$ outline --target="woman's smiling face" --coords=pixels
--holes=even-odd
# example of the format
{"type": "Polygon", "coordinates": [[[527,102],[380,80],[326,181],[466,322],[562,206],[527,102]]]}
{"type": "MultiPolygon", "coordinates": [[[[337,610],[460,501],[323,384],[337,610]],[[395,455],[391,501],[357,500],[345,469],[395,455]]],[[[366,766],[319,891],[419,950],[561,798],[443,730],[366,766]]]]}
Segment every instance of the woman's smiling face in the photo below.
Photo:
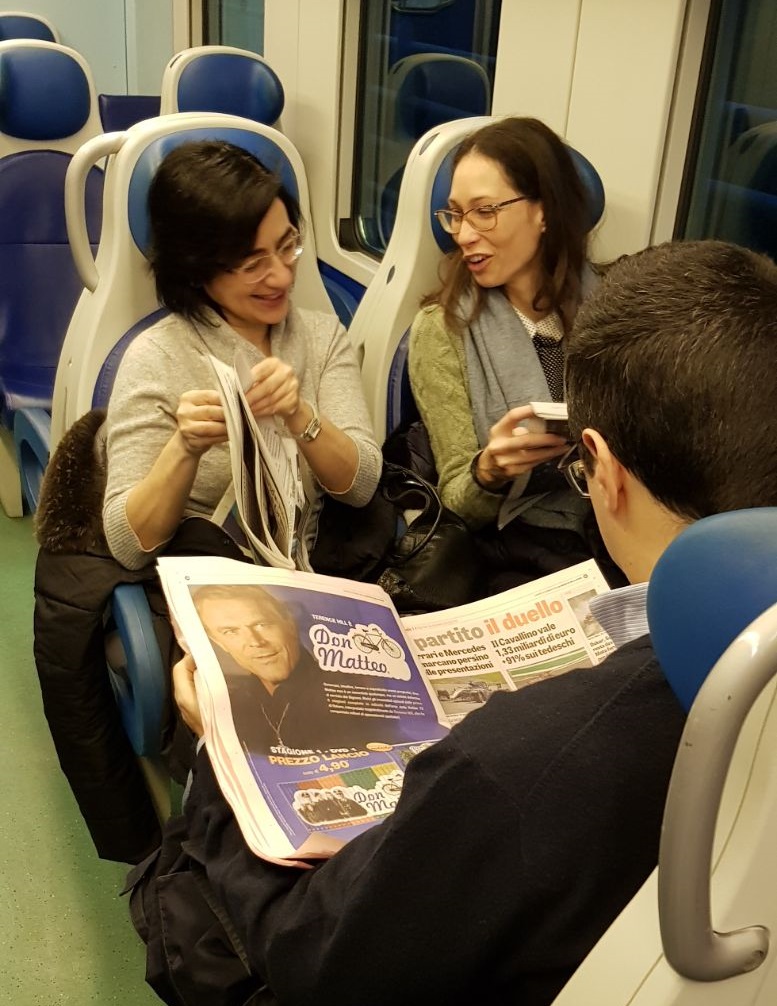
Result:
{"type": "Polygon", "coordinates": [[[275,252],[296,234],[283,202],[276,197],[258,227],[252,252],[237,269],[220,273],[212,280],[204,285],[205,292],[220,309],[226,321],[239,333],[253,342],[257,336],[264,338],[271,326],[280,322],[286,317],[290,306],[290,295],[295,276],[295,265],[285,265],[275,252]],[[250,266],[259,256],[271,256],[267,260],[267,271],[258,282],[250,283],[250,266]]]}
{"type": "MultiPolygon", "coordinates": [[[[482,232],[473,227],[470,216],[462,218],[460,231],[453,236],[475,281],[484,288],[505,287],[509,296],[510,286],[517,285],[525,288],[527,280],[537,288],[540,280],[539,251],[545,225],[542,203],[538,200],[524,199],[498,210],[495,227],[482,232]]],[[[493,205],[521,196],[506,176],[498,162],[475,151],[464,156],[455,168],[449,198],[449,208],[464,212],[474,207],[493,205]]]]}

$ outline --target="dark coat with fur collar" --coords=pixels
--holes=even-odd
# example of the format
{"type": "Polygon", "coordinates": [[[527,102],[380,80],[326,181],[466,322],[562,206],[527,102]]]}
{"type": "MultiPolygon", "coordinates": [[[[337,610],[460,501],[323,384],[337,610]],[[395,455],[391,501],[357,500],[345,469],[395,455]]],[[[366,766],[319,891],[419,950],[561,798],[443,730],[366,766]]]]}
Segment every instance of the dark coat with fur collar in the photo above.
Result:
{"type": "MultiPolygon", "coordinates": [[[[160,842],[159,825],[141,771],[121,723],[109,679],[105,656],[104,620],[113,590],[120,583],[154,581],[154,569],[128,572],[111,557],[103,536],[101,516],[104,476],[95,454],[94,441],[105,414],[95,409],[78,421],[64,437],[46,471],[35,525],[40,546],[35,575],[34,652],[45,712],[60,762],[101,858],[137,863],[160,842]]],[[[170,647],[172,640],[166,620],[161,614],[158,624],[170,647]]]]}

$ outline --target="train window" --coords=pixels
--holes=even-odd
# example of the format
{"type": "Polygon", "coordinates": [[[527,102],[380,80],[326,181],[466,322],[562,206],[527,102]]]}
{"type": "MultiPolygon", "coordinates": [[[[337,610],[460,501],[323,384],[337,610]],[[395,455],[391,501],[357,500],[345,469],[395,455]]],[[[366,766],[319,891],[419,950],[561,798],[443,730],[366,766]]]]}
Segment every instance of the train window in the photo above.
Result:
{"type": "Polygon", "coordinates": [[[454,119],[490,113],[501,0],[362,0],[361,8],[353,180],[351,216],[341,227],[341,243],[379,257],[385,250],[395,218],[399,186],[406,158],[418,138],[435,125],[454,119]]]}
{"type": "Polygon", "coordinates": [[[687,238],[716,238],[729,240],[766,253],[777,259],[777,63],[774,59],[774,45],[777,34],[777,7],[772,0],[723,0],[714,7],[715,14],[710,21],[696,111],[694,132],[688,155],[694,169],[686,172],[686,190],[682,195],[675,236],[687,238]]]}
{"type": "Polygon", "coordinates": [[[203,22],[203,40],[204,44],[228,45],[249,50],[263,56],[264,42],[264,0],[203,0],[202,14],[203,22]]]}

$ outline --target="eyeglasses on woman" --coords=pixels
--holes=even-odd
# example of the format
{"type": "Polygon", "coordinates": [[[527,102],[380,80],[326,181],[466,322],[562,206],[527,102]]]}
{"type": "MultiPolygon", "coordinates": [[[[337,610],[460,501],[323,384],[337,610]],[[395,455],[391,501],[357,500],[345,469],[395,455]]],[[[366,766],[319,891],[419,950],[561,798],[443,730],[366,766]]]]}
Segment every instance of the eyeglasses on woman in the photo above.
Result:
{"type": "Polygon", "coordinates": [[[440,225],[447,233],[456,234],[460,231],[463,222],[466,217],[471,226],[480,233],[493,229],[496,225],[499,212],[509,206],[529,199],[530,197],[522,195],[499,203],[477,206],[463,212],[451,209],[442,209],[434,211],[434,215],[440,225]]]}
{"type": "Polygon", "coordinates": [[[284,266],[289,267],[294,265],[303,252],[303,243],[301,233],[295,232],[285,239],[274,252],[263,254],[247,260],[244,264],[229,271],[239,278],[248,285],[253,285],[262,281],[272,270],[274,257],[278,259],[284,266]]]}

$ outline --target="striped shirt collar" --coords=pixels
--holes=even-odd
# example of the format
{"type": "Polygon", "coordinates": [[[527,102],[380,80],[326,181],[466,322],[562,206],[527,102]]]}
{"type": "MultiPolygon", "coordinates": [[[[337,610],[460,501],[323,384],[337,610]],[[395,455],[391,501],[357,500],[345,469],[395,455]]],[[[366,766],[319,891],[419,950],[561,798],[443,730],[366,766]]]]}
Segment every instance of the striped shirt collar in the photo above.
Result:
{"type": "Polygon", "coordinates": [[[649,629],[647,618],[646,603],[648,583],[644,582],[615,589],[591,599],[589,606],[592,613],[612,639],[616,647],[620,647],[648,633],[649,629]]]}

